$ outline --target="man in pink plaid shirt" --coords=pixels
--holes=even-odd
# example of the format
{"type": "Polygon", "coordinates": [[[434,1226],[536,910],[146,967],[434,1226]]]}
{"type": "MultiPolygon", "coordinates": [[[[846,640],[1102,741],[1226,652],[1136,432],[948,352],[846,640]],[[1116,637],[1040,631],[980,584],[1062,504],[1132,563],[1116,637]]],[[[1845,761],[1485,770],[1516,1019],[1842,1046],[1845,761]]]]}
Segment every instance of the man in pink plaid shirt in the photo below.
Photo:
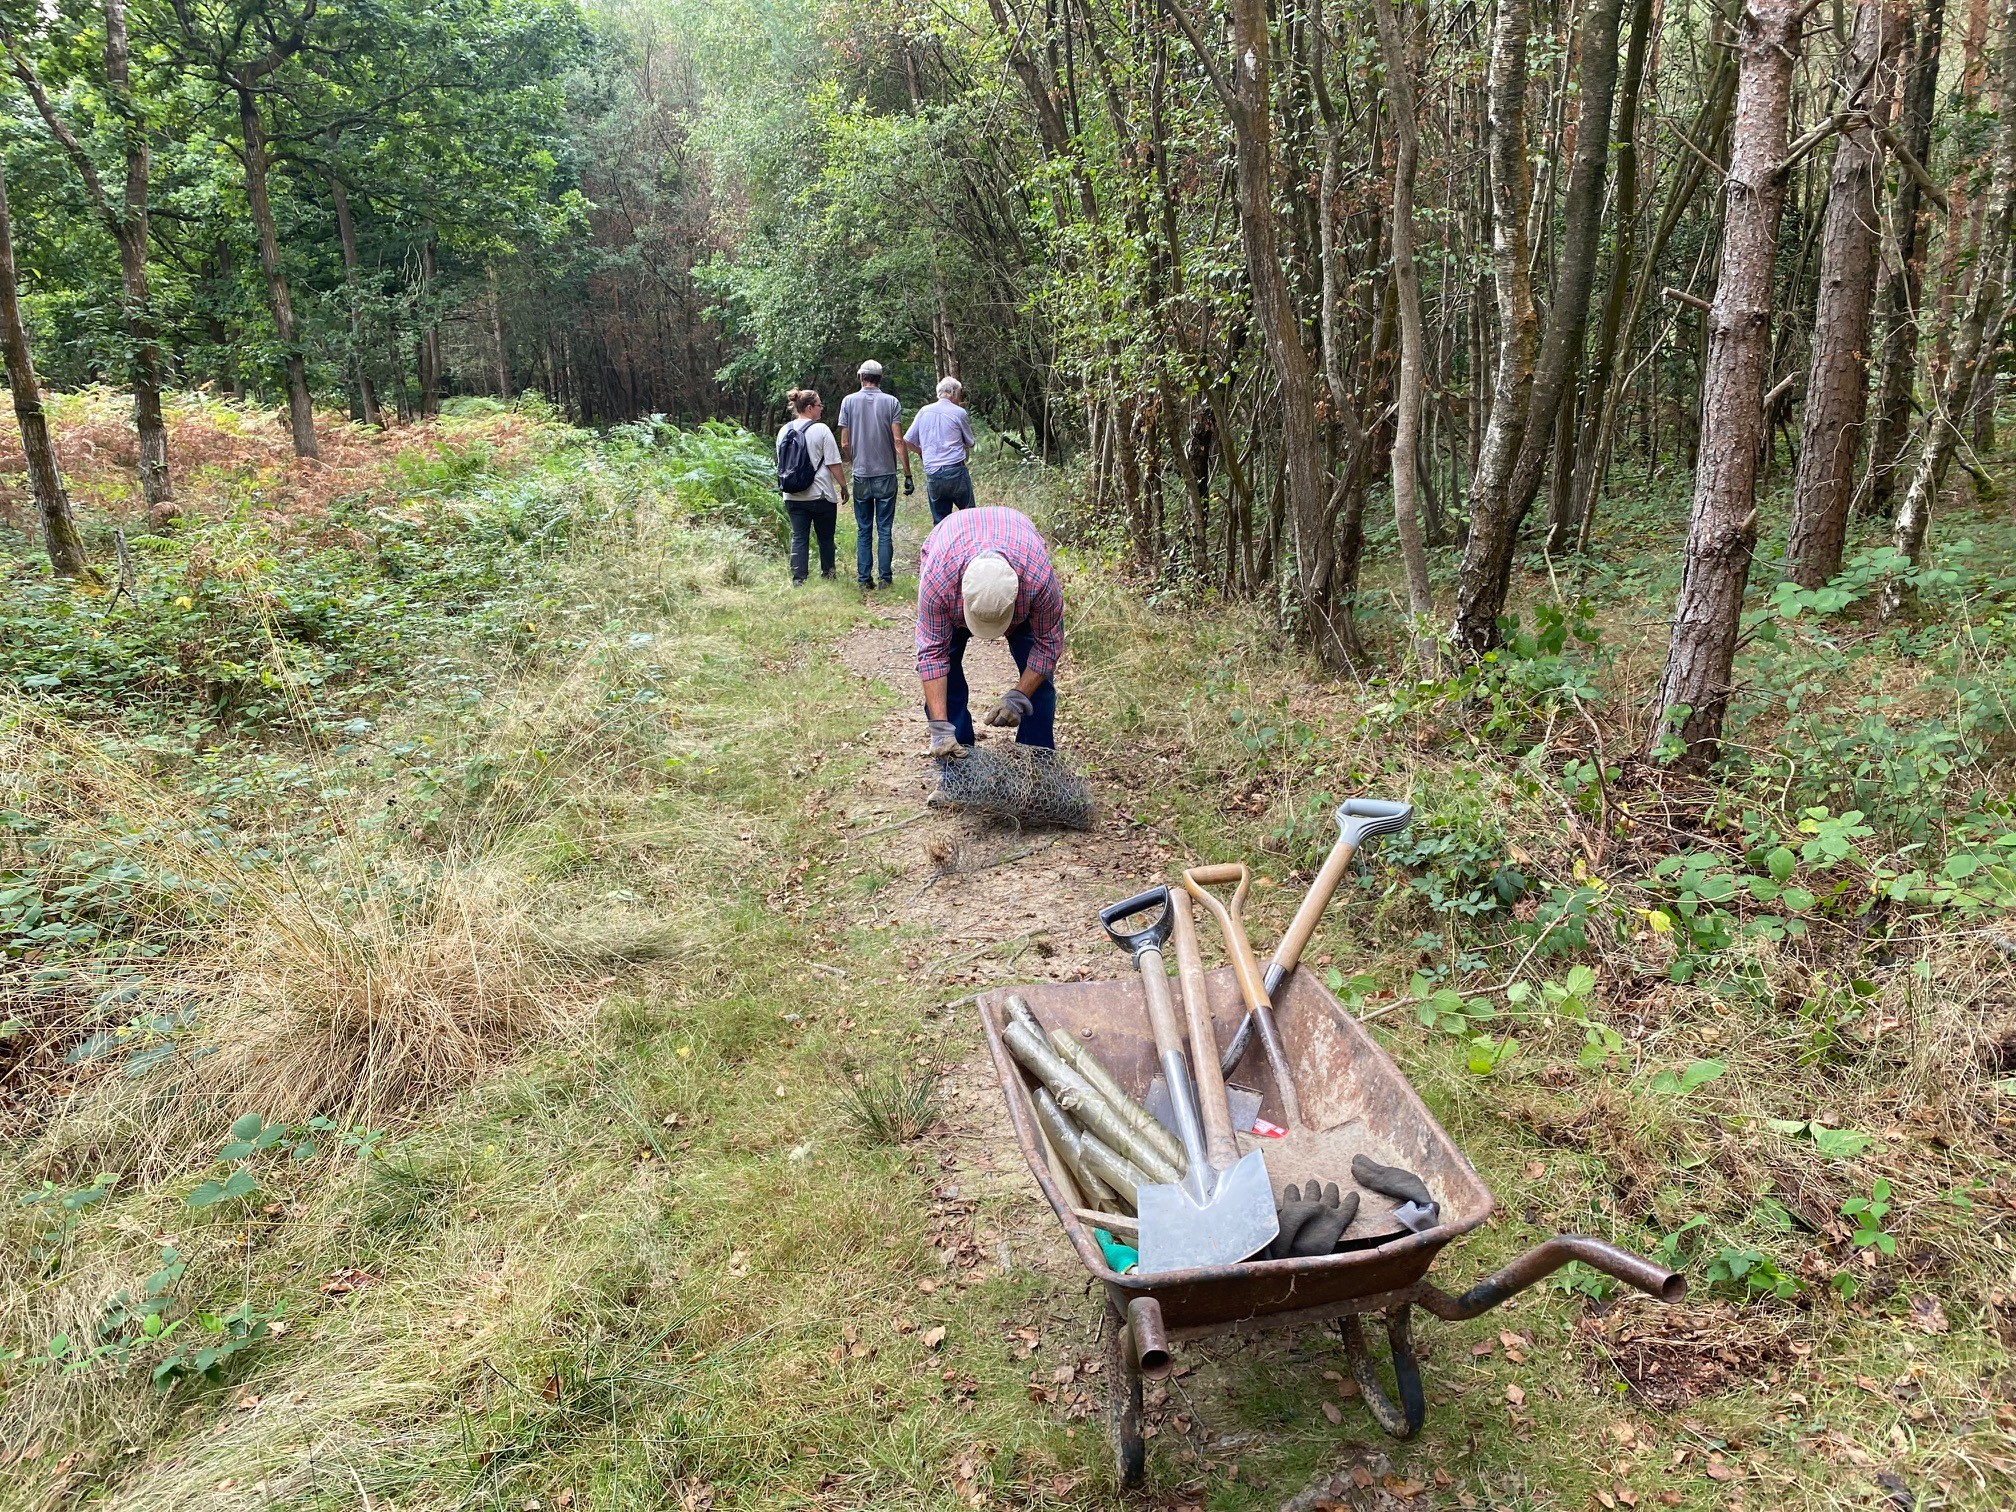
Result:
{"type": "Polygon", "coordinates": [[[1060,587],[1044,541],[1028,516],[1003,506],[957,510],[932,529],[920,551],[916,645],[933,758],[967,755],[975,740],[962,659],[971,638],[1005,639],[1021,675],[985,716],[988,726],[1016,728],[1016,743],[1054,749],[1055,693],[1053,675],[1063,649],[1063,605],[1060,587]]]}

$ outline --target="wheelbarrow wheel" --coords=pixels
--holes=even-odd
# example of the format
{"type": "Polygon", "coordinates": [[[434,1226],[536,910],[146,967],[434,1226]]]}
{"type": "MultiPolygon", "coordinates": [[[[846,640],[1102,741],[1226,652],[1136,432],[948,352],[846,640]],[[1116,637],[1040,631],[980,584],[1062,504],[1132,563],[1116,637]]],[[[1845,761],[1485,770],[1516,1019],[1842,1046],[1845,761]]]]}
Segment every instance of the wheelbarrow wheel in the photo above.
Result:
{"type": "Polygon", "coordinates": [[[1411,1340],[1411,1306],[1405,1303],[1384,1314],[1398,1399],[1398,1405],[1388,1396],[1368,1349],[1359,1315],[1351,1314],[1338,1319],[1339,1333],[1366,1406],[1384,1431],[1401,1440],[1412,1438],[1421,1428],[1425,1415],[1425,1400],[1418,1363],[1411,1340]]]}
{"type": "Polygon", "coordinates": [[[1105,1373],[1107,1382],[1109,1429],[1115,1456],[1116,1474],[1122,1489],[1138,1489],[1145,1477],[1145,1441],[1143,1437],[1143,1385],[1125,1316],[1109,1304],[1105,1314],[1105,1373]]]}

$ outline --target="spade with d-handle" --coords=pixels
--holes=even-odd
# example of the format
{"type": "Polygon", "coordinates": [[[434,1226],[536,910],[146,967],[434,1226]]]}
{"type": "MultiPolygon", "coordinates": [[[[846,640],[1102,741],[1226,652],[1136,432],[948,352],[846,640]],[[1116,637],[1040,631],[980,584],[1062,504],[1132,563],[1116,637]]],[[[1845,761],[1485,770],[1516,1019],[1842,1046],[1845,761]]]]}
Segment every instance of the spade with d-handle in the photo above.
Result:
{"type": "MultiPolygon", "coordinates": [[[[1408,828],[1415,811],[1410,803],[1361,797],[1348,798],[1334,813],[1339,835],[1293,918],[1264,975],[1263,988],[1270,1002],[1299,962],[1300,956],[1356,852],[1372,839],[1408,828]]],[[[1220,1057],[1224,1075],[1230,1075],[1247,1049],[1255,1029],[1255,1016],[1249,1011],[1220,1057]]]]}
{"type": "Polygon", "coordinates": [[[1105,908],[1099,916],[1111,939],[1131,955],[1143,982],[1151,1028],[1188,1166],[1179,1184],[1142,1185],[1137,1193],[1140,1269],[1144,1274],[1242,1262],[1268,1246],[1280,1229],[1270,1180],[1260,1152],[1250,1152],[1221,1171],[1211,1165],[1194,1087],[1182,1045],[1162,955],[1172,927],[1168,887],[1161,886],[1105,908]],[[1155,909],[1147,926],[1130,932],[1120,927],[1155,909]]]}

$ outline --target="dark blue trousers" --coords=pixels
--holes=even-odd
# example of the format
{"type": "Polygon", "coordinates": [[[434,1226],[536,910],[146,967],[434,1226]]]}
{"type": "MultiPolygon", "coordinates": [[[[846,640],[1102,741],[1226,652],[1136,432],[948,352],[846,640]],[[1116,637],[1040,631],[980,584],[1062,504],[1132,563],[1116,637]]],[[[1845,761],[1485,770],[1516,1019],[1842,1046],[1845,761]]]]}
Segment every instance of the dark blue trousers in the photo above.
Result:
{"type": "MultiPolygon", "coordinates": [[[[960,745],[971,746],[974,742],[974,726],[969,704],[969,688],[963,670],[963,655],[973,636],[965,628],[955,629],[950,647],[951,664],[947,679],[947,714],[960,745]]],[[[1055,749],[1054,729],[1056,698],[1054,681],[1047,679],[1031,697],[1032,713],[1016,727],[1016,744],[1055,749]]],[[[1011,627],[1005,638],[1018,670],[1025,670],[1033,644],[1033,634],[1027,623],[1011,627]]]]}

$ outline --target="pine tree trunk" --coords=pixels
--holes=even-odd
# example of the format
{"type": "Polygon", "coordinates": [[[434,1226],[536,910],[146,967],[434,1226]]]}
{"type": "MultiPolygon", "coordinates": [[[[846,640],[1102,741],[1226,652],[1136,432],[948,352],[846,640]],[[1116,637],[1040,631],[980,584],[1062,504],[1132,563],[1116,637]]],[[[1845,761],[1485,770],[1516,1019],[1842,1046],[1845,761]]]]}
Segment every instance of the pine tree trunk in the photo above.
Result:
{"type": "Polygon", "coordinates": [[[1527,424],[1511,482],[1509,528],[1514,538],[1537,493],[1555,441],[1557,415],[1581,367],[1600,239],[1611,136],[1611,116],[1618,70],[1618,36],[1623,0],[1589,0],[1581,28],[1580,104],[1574,153],[1567,178],[1561,245],[1547,327],[1537,364],[1527,424]]]}
{"type": "Polygon", "coordinates": [[[491,264],[486,271],[495,376],[499,400],[508,403],[513,399],[508,353],[503,324],[499,286],[495,265],[491,264]]]}
{"type": "MultiPolygon", "coordinates": [[[[2004,317],[2004,257],[1986,249],[1978,262],[1969,296],[1952,335],[1949,360],[1932,412],[1927,416],[1910,485],[1893,528],[1893,547],[1914,565],[1923,553],[1931,514],[1957,446],[1973,394],[2004,317]]],[[[2007,248],[2016,211],[2016,0],[2001,0],[1998,82],[2000,126],[1995,145],[1991,181],[1985,197],[1981,245],[1985,249],[2007,248]]],[[[1895,576],[1886,583],[1879,603],[1884,619],[1895,617],[1910,606],[1913,594],[1904,579],[1895,576]]]]}
{"type": "Polygon", "coordinates": [[[1881,214],[1878,202],[1881,154],[1876,130],[1885,124],[1896,81],[1893,63],[1906,19],[1900,0],[1861,0],[1853,45],[1841,56],[1842,108],[1869,110],[1872,122],[1844,130],[1838,138],[1821,236],[1819,282],[1785,575],[1804,588],[1820,587],[1840,572],[1866,413],[1872,305],[1876,282],[1881,214]]]}
{"type": "Polygon", "coordinates": [[[1512,521],[1511,478],[1526,426],[1532,389],[1537,322],[1531,291],[1527,226],[1531,178],[1525,147],[1525,100],[1531,0],[1502,0],[1492,45],[1488,107],[1493,266],[1500,323],[1500,346],[1492,407],[1470,492],[1470,533],[1459,575],[1457,611],[1450,636],[1459,655],[1477,656],[1499,644],[1498,618],[1506,600],[1514,544],[1508,527],[1512,521]]]}
{"type": "Polygon", "coordinates": [[[1420,282],[1415,253],[1414,198],[1419,149],[1416,100],[1407,37],[1393,0],[1375,0],[1375,13],[1396,146],[1390,238],[1398,312],[1400,349],[1391,468],[1395,523],[1407,582],[1412,639],[1417,661],[1425,668],[1433,663],[1436,651],[1427,624],[1435,609],[1418,509],[1419,454],[1424,395],[1423,349],[1424,337],[1420,282]]]}
{"type": "Polygon", "coordinates": [[[1772,281],[1783,198],[1790,94],[1804,11],[1799,0],[1747,0],[1737,25],[1738,80],[1717,292],[1708,318],[1709,348],[1703,372],[1701,443],[1683,572],[1662,686],[1654,742],[1676,737],[1682,747],[1673,768],[1686,774],[1703,772],[1717,755],[1729,698],[1742,606],[1757,534],[1756,490],[1764,381],[1770,350],[1772,281]]]}
{"type": "MultiPolygon", "coordinates": [[[[1870,515],[1888,516],[1910,433],[1912,402],[1922,328],[1922,301],[1930,234],[1930,211],[1916,175],[1900,171],[1891,211],[1900,266],[1885,283],[1881,374],[1862,509],[1870,515]]],[[[1925,0],[1909,74],[1902,89],[1898,135],[1920,165],[1929,157],[1942,43],[1945,0],[1925,0]]]]}
{"type": "Polygon", "coordinates": [[[28,337],[21,312],[4,171],[0,165],[0,344],[25,456],[31,492],[40,514],[45,545],[53,572],[69,579],[93,576],[62,480],[32,363],[28,337]]]}
{"type": "Polygon", "coordinates": [[[320,456],[315,435],[312,402],[289,287],[281,260],[277,229],[268,193],[269,160],[266,134],[256,93],[242,83],[235,84],[244,150],[247,199],[256,234],[261,266],[266,278],[277,340],[284,354],[290,422],[294,452],[299,458],[320,456]]]}

